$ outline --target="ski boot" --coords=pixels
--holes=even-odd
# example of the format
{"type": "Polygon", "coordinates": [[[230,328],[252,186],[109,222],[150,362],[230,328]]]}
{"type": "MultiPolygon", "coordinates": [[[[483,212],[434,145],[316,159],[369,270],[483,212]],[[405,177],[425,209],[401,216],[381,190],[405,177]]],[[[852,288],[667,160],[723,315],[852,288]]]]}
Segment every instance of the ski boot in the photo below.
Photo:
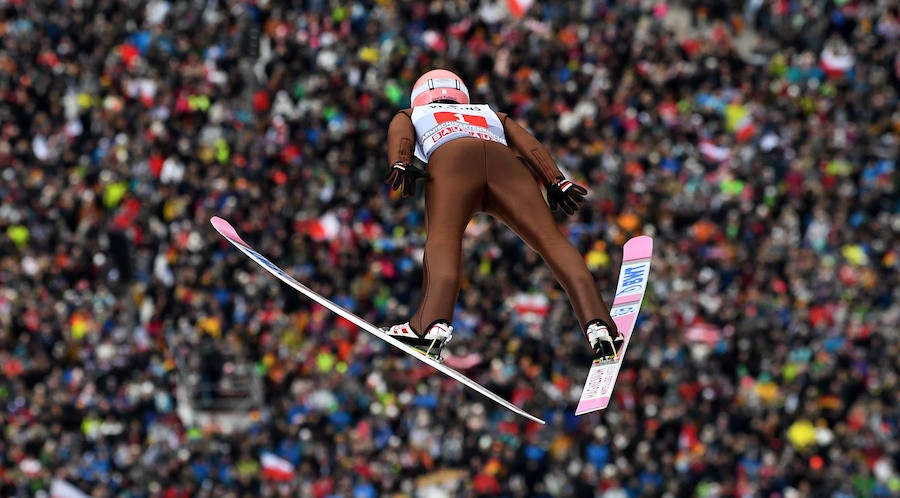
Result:
{"type": "Polygon", "coordinates": [[[451,340],[453,327],[445,320],[436,320],[426,329],[426,333],[421,335],[412,329],[408,322],[381,329],[386,334],[420,351],[435,360],[442,361],[441,354],[442,348],[451,340]]]}
{"type": "Polygon", "coordinates": [[[620,348],[624,342],[624,338],[621,334],[617,334],[615,338],[611,336],[608,325],[603,321],[598,319],[590,322],[587,327],[586,334],[594,355],[594,359],[612,359],[616,357],[620,348]]]}

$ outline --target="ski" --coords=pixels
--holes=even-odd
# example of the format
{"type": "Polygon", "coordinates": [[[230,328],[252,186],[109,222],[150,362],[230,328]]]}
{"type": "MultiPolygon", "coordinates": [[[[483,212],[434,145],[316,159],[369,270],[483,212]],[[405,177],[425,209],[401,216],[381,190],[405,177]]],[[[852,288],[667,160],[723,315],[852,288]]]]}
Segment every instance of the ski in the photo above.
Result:
{"type": "Polygon", "coordinates": [[[340,316],[350,321],[358,327],[433,368],[509,410],[521,416],[538,423],[545,424],[543,420],[532,415],[506,400],[463,374],[425,354],[421,351],[403,343],[388,335],[373,325],[302,284],[258,252],[243,240],[232,225],[221,217],[215,216],[209,219],[214,228],[228,241],[247,256],[277,278],[296,290],[340,316]]]}
{"type": "Polygon", "coordinates": [[[610,313],[619,330],[624,336],[624,341],[616,357],[608,359],[596,359],[592,362],[576,411],[576,416],[605,409],[608,405],[636,323],[642,301],[647,287],[653,246],[653,239],[648,236],[639,236],[628,240],[623,248],[623,260],[612,307],[610,313]]]}

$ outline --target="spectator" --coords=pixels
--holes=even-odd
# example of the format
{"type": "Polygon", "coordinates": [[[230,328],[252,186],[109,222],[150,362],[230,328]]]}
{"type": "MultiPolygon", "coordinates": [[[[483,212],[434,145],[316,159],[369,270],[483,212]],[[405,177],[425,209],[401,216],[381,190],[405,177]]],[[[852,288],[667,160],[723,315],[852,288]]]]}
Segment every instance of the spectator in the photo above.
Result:
{"type": "Polygon", "coordinates": [[[125,1],[71,2],[0,0],[0,401],[0,495],[45,496],[65,482],[92,496],[367,496],[449,488],[453,497],[498,492],[511,496],[896,496],[900,491],[898,432],[898,209],[896,161],[900,136],[898,10],[890,1],[760,2],[747,9],[733,2],[536,2],[517,21],[489,2],[252,2],[125,1]],[[589,353],[565,299],[538,258],[505,229],[482,217],[468,226],[453,354],[471,363],[467,373],[550,422],[545,428],[531,425],[467,394],[460,386],[410,362],[269,279],[232,250],[207,224],[214,213],[230,219],[254,245],[307,283],[376,323],[390,323],[408,315],[421,278],[422,206],[393,199],[382,182],[386,166],[380,142],[390,117],[406,104],[413,77],[432,67],[452,67],[471,85],[472,99],[501,107],[548,145],[569,176],[594,191],[578,214],[559,226],[587,258],[602,291],[612,291],[622,241],[643,232],[657,240],[652,282],[611,407],[600,415],[572,416],[589,353]],[[265,381],[265,406],[250,413],[251,427],[230,433],[180,417],[177,391],[204,336],[224,354],[249,358],[265,381]],[[262,478],[259,457],[268,450],[294,465],[294,478],[281,483],[262,478]],[[526,319],[516,313],[519,292],[546,296],[546,311],[526,319]]]}

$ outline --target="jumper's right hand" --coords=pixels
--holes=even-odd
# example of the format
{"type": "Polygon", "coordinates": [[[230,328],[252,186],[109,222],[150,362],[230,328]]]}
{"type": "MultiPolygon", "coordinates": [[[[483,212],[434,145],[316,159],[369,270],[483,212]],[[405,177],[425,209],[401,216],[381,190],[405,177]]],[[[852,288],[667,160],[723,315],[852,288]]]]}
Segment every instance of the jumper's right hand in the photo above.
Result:
{"type": "Polygon", "coordinates": [[[568,180],[560,175],[555,182],[547,186],[547,199],[551,211],[556,210],[556,206],[560,206],[567,215],[571,215],[579,208],[587,193],[586,189],[568,180]]]}
{"type": "Polygon", "coordinates": [[[428,173],[410,164],[397,161],[392,165],[389,174],[384,183],[390,184],[393,190],[400,190],[402,197],[410,197],[415,195],[416,191],[416,181],[421,178],[428,178],[428,173]]]}

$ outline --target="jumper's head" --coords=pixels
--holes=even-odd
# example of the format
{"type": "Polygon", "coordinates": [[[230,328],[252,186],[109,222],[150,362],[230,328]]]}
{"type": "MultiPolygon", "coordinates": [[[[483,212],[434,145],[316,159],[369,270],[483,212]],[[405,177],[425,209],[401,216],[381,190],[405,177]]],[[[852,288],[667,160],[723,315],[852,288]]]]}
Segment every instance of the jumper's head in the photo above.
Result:
{"type": "Polygon", "coordinates": [[[442,69],[435,69],[427,72],[418,78],[413,87],[411,95],[412,106],[414,107],[436,102],[451,102],[461,104],[469,104],[469,93],[467,88],[460,77],[451,71],[442,69]]]}

